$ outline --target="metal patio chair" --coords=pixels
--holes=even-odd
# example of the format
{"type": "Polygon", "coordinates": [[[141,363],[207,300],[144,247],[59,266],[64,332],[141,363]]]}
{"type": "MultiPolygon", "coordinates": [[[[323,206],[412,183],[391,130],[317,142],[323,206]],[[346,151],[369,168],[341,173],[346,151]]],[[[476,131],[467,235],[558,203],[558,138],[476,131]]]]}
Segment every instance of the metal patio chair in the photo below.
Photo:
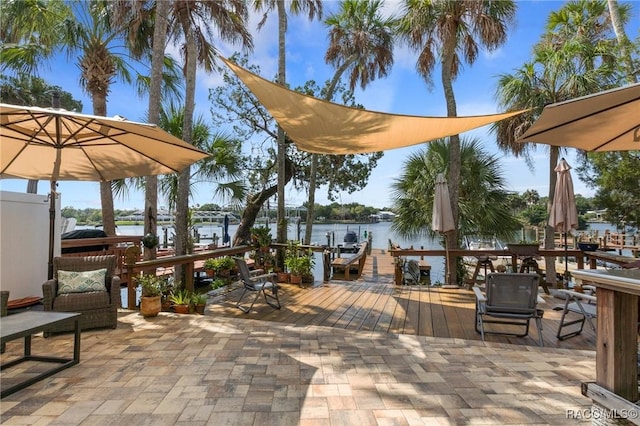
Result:
{"type": "Polygon", "coordinates": [[[236,305],[240,309],[246,313],[250,312],[253,306],[262,292],[264,296],[265,302],[276,309],[280,309],[281,305],[279,299],[278,294],[277,273],[257,274],[252,274],[246,262],[243,258],[234,258],[238,267],[241,280],[243,284],[243,291],[236,305]],[[255,297],[248,308],[241,305],[244,295],[249,292],[255,292],[255,297]]]}
{"type": "Polygon", "coordinates": [[[538,298],[539,274],[511,273],[488,273],[485,295],[478,287],[472,287],[476,297],[476,331],[480,333],[484,342],[485,334],[498,334],[524,337],[528,335],[530,321],[535,320],[538,332],[539,345],[543,347],[542,324],[543,310],[537,308],[538,298]],[[521,328],[521,332],[495,331],[489,331],[485,329],[485,324],[498,324],[521,328]]]}
{"type": "Polygon", "coordinates": [[[582,333],[586,321],[595,333],[596,329],[594,322],[597,316],[597,312],[596,308],[597,300],[595,296],[595,287],[589,286],[583,286],[584,293],[568,290],[557,291],[565,297],[565,302],[562,308],[562,314],[557,334],[558,340],[564,340],[578,335],[582,333]],[[568,331],[563,331],[567,327],[573,327],[568,331]],[[576,328],[572,326],[580,324],[576,328]]]}

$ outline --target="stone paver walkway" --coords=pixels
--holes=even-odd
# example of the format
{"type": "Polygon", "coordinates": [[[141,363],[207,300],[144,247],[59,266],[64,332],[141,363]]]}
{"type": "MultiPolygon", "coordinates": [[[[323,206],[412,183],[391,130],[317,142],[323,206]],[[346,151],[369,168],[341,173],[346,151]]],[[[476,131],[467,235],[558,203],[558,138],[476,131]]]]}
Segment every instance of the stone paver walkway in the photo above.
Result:
{"type": "MultiPolygon", "coordinates": [[[[595,352],[507,345],[428,337],[356,332],[315,326],[301,327],[255,320],[161,313],[157,318],[143,319],[136,311],[119,313],[117,330],[93,330],[83,332],[81,363],[5,398],[0,403],[1,424],[67,425],[359,425],[578,424],[571,416],[591,407],[591,401],[580,394],[580,382],[595,379],[595,352]]],[[[50,337],[34,336],[33,353],[68,354],[72,346],[71,334],[50,337]]],[[[2,387],[7,386],[25,374],[21,366],[2,372],[2,387]]],[[[22,352],[22,341],[9,342],[3,361],[22,352]]],[[[26,369],[38,369],[37,365],[26,363],[26,369]]]]}

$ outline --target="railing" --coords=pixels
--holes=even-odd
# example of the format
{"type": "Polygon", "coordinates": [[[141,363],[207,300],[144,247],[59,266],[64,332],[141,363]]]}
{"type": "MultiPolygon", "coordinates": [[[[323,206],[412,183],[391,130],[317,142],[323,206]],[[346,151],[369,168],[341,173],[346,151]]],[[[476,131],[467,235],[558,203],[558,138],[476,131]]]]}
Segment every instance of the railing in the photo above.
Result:
{"type": "MultiPolygon", "coordinates": [[[[194,274],[196,270],[195,265],[196,262],[203,262],[207,259],[211,258],[241,254],[254,249],[252,246],[247,246],[243,245],[230,248],[224,248],[212,250],[202,251],[192,254],[173,256],[166,256],[160,257],[154,260],[138,261],[135,253],[127,253],[125,266],[129,277],[133,277],[137,273],[144,271],[154,271],[159,268],[171,268],[180,265],[184,265],[185,269],[184,274],[185,277],[184,288],[191,291],[194,291],[194,274]]],[[[127,287],[127,306],[131,308],[135,306],[136,298],[135,286],[132,280],[128,280],[127,287]]]]}

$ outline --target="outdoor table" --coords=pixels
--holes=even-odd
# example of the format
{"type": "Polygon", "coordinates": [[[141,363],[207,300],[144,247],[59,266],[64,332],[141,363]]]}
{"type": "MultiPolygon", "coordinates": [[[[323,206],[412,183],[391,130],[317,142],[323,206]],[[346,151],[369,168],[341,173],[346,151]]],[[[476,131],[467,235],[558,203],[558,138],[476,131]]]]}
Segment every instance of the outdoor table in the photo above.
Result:
{"type": "Polygon", "coordinates": [[[4,343],[24,337],[24,351],[23,356],[0,365],[0,371],[26,361],[35,361],[61,364],[56,367],[36,375],[1,391],[0,398],[10,395],[58,372],[79,363],[80,359],[80,346],[81,332],[79,323],[80,313],[45,312],[32,310],[0,318],[0,343],[4,343]],[[31,355],[31,349],[32,335],[47,330],[52,326],[68,321],[74,321],[75,329],[73,358],[31,355]]]}

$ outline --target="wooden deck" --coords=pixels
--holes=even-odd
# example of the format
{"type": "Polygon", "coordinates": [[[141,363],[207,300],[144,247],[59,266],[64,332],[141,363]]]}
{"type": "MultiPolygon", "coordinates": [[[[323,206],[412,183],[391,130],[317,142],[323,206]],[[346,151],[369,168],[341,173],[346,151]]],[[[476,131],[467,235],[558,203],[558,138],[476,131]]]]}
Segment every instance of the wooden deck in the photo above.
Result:
{"type": "MultiPolygon", "coordinates": [[[[304,288],[289,284],[281,284],[280,297],[282,309],[276,310],[265,304],[263,298],[258,300],[249,314],[245,314],[234,306],[240,294],[240,290],[236,290],[208,306],[206,315],[239,317],[294,324],[298,326],[313,325],[332,327],[365,332],[377,332],[463,339],[480,340],[480,336],[475,330],[475,299],[472,291],[461,289],[446,289],[423,286],[394,286],[393,257],[385,250],[373,250],[367,259],[362,276],[356,281],[341,281],[336,278],[325,284],[318,280],[311,286],[304,288]]],[[[586,324],[582,335],[561,342],[555,337],[561,313],[552,309],[563,302],[559,299],[543,294],[546,303],[540,306],[545,312],[543,323],[543,335],[545,346],[559,348],[595,350],[595,334],[586,324]]],[[[529,337],[518,338],[509,336],[487,335],[485,341],[537,346],[537,332],[532,321],[529,337]]]]}

